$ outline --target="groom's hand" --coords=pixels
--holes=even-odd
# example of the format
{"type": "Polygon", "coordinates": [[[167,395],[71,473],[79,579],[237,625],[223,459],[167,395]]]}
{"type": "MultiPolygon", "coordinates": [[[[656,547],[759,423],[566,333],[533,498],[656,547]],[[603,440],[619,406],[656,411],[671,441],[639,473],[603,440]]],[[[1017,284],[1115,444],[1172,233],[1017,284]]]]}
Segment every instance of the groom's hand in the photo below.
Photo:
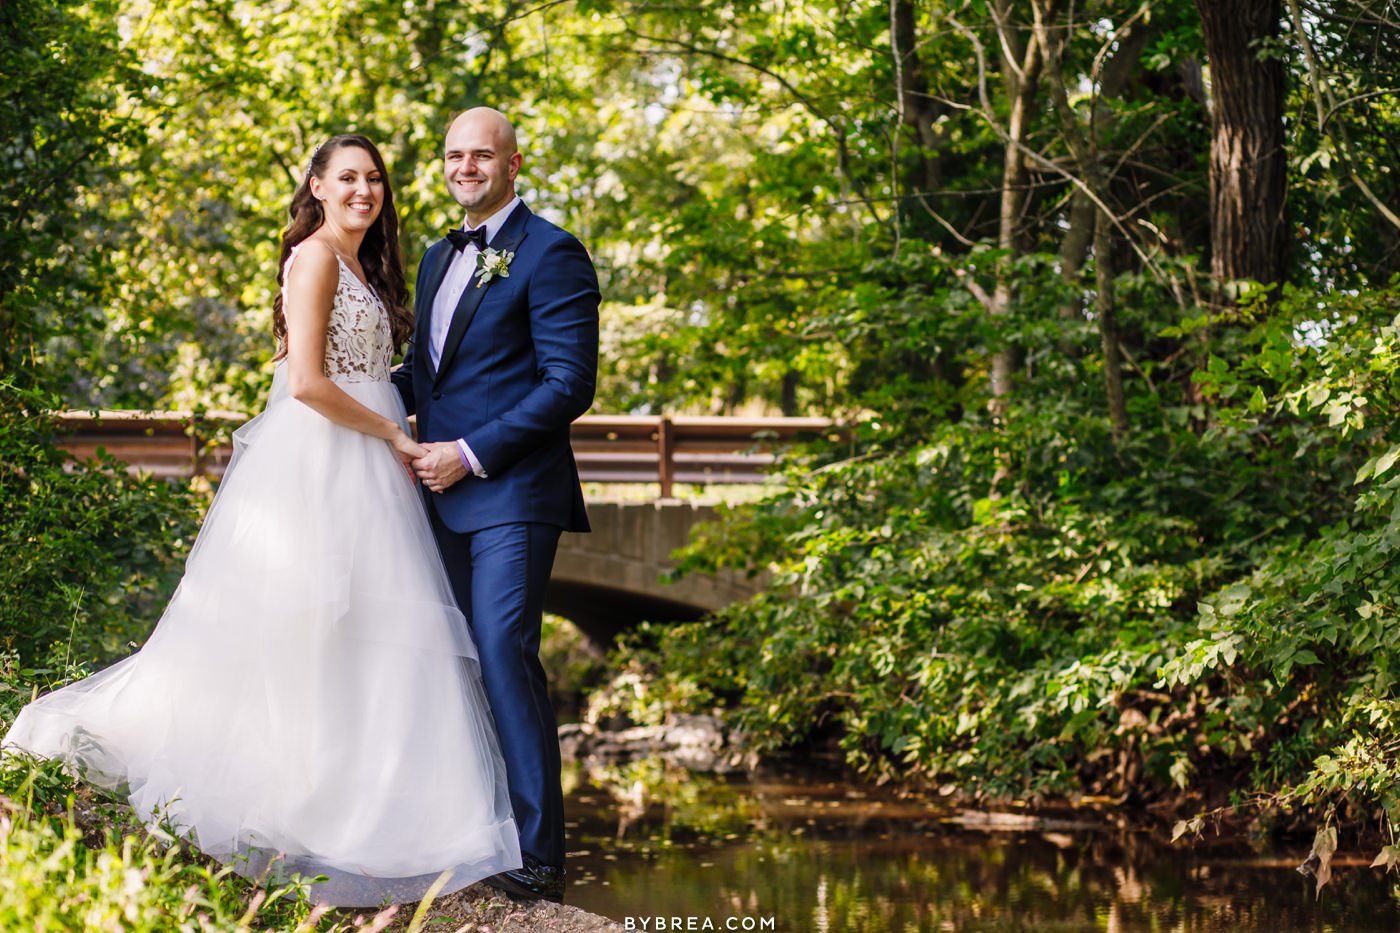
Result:
{"type": "Polygon", "coordinates": [[[427,454],[413,461],[412,466],[417,476],[431,492],[440,493],[469,474],[463,465],[455,442],[431,442],[421,445],[428,450],[427,454]]]}

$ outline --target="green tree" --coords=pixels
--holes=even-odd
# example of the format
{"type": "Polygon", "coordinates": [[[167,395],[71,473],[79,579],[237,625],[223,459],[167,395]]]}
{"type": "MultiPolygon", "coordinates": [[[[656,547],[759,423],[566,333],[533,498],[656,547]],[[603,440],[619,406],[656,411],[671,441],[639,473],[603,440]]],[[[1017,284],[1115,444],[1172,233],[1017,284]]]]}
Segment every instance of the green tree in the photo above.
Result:
{"type": "Polygon", "coordinates": [[[120,266],[110,252],[112,242],[103,222],[114,165],[113,156],[141,142],[145,127],[131,113],[134,104],[158,89],[119,37],[116,2],[40,2],[17,0],[0,10],[0,113],[6,169],[0,182],[0,376],[31,386],[42,379],[64,381],[70,375],[49,364],[55,344],[67,342],[91,352],[93,335],[104,328],[99,309],[120,287],[120,266]]]}

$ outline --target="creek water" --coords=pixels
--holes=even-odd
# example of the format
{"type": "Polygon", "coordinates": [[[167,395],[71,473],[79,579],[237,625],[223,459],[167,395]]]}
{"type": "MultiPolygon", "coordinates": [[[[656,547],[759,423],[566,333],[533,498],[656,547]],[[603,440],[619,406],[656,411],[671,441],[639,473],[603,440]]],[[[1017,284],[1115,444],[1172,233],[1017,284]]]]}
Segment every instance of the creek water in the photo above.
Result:
{"type": "Polygon", "coordinates": [[[1289,933],[1293,931],[1400,932],[1400,880],[1370,867],[1364,853],[1338,853],[1334,879],[1318,898],[1311,880],[1295,871],[1308,847],[1257,848],[1242,843],[1171,846],[1152,834],[1067,823],[1036,829],[971,829],[956,811],[852,785],[809,777],[769,774],[719,779],[670,770],[656,761],[566,774],[569,845],[567,902],[641,930],[768,930],[777,933],[929,933],[933,931],[1103,931],[1107,933],[1289,933]]]}

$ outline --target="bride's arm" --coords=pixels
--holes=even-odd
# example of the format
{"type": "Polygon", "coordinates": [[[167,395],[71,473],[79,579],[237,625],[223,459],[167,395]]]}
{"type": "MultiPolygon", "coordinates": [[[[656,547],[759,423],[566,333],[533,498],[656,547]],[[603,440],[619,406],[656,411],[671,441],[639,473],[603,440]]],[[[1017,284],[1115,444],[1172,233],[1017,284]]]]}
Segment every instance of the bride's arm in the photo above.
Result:
{"type": "Polygon", "coordinates": [[[289,389],[292,396],[335,423],[389,441],[403,458],[418,457],[427,452],[409,437],[396,422],[373,411],[352,398],[323,373],[328,323],[339,279],[338,263],[332,249],[312,239],[299,247],[297,259],[288,271],[284,304],[287,332],[289,389]]]}

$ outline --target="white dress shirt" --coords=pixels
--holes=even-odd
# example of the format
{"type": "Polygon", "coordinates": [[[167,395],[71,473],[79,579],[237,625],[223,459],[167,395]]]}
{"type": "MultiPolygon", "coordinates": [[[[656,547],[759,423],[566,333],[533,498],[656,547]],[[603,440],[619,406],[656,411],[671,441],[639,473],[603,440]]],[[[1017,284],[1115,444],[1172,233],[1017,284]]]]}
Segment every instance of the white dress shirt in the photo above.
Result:
{"type": "MultiPolygon", "coordinates": [[[[479,252],[474,244],[468,244],[460,252],[454,251],[433,302],[429,351],[434,370],[439,368],[446,339],[457,306],[476,269],[479,252]]],[[[517,195],[504,206],[476,227],[469,227],[465,221],[461,227],[466,230],[485,228],[488,245],[521,201],[517,195]]],[[[475,475],[484,479],[487,475],[479,460],[462,438],[456,442],[475,475]]]]}

